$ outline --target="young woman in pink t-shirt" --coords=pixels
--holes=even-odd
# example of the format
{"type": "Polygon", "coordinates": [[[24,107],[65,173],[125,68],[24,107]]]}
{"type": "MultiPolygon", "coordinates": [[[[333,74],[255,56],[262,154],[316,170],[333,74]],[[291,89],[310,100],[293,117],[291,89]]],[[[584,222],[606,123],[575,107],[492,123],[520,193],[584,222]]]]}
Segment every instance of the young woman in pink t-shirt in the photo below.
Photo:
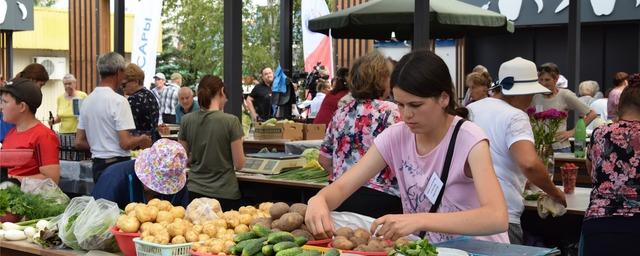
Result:
{"type": "MultiPolygon", "coordinates": [[[[375,139],[374,144],[360,161],[342,176],[310,199],[306,215],[306,225],[316,235],[332,235],[335,230],[329,212],[337,207],[363,184],[388,164],[398,181],[404,214],[386,215],[375,220],[370,230],[385,238],[394,240],[403,236],[425,232],[430,242],[441,242],[456,238],[460,235],[475,236],[479,239],[508,243],[507,229],[508,217],[506,204],[492,165],[487,137],[479,127],[470,122],[463,122],[457,135],[448,175],[441,201],[435,213],[428,213],[440,190],[438,185],[430,185],[429,179],[441,181],[446,156],[454,128],[461,118],[456,116],[456,106],[451,77],[447,67],[441,58],[429,51],[415,51],[403,57],[394,69],[391,79],[393,95],[404,121],[388,128],[375,139]]],[[[380,204],[372,207],[385,207],[380,204]]]]}

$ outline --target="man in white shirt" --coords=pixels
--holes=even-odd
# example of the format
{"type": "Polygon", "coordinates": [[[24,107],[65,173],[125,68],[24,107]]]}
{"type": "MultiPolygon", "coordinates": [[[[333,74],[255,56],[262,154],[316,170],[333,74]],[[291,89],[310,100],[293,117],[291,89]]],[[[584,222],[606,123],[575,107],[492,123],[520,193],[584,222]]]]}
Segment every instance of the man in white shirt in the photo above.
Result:
{"type": "Polygon", "coordinates": [[[566,206],[565,194],[554,185],[551,180],[544,164],[537,156],[534,144],[534,138],[528,115],[524,111],[531,103],[534,94],[551,92],[537,82],[537,71],[534,63],[518,57],[502,64],[499,71],[500,83],[492,88],[494,95],[466,106],[470,112],[470,119],[484,130],[489,138],[491,154],[495,170],[508,206],[509,216],[509,236],[511,244],[522,244],[522,229],[520,225],[520,220],[524,207],[522,194],[527,180],[540,188],[558,202],[566,206]]]}
{"type": "Polygon", "coordinates": [[[130,160],[130,150],[149,147],[152,143],[151,139],[148,135],[132,136],[128,131],[135,129],[135,125],[129,103],[125,97],[116,93],[115,89],[119,87],[124,78],[125,60],[119,53],[112,52],[101,56],[98,60],[97,67],[100,77],[100,83],[89,96],[85,98],[81,107],[76,136],[76,148],[91,151],[93,163],[92,168],[94,181],[96,184],[102,171],[112,164],[123,161],[130,160]]]}
{"type": "Polygon", "coordinates": [[[329,81],[324,79],[318,79],[317,86],[317,92],[315,98],[311,101],[310,106],[310,118],[314,118],[316,117],[318,113],[322,103],[326,95],[331,89],[331,85],[329,81]]]}
{"type": "Polygon", "coordinates": [[[179,88],[175,85],[167,84],[165,75],[162,73],[157,73],[154,77],[156,87],[151,90],[157,98],[160,109],[161,120],[165,123],[172,124],[176,124],[176,109],[179,103],[178,96],[178,92],[179,88]]]}

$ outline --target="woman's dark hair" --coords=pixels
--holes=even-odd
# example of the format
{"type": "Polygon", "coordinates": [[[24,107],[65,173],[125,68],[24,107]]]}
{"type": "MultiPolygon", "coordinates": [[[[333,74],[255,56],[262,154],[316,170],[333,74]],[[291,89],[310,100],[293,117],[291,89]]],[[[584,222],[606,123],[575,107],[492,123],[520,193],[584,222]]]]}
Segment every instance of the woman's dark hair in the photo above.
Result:
{"type": "Polygon", "coordinates": [[[46,82],[50,79],[48,73],[43,65],[36,63],[32,63],[25,67],[21,72],[16,75],[16,78],[23,78],[30,79],[34,81],[41,81],[46,82]]]}
{"type": "Polygon", "coordinates": [[[619,86],[625,81],[629,80],[630,77],[628,73],[624,72],[618,72],[614,75],[613,80],[613,86],[614,88],[619,86]]]}
{"type": "Polygon", "coordinates": [[[538,67],[538,76],[540,76],[544,74],[548,74],[555,79],[558,79],[560,74],[559,67],[554,63],[552,63],[548,62],[550,63],[545,63],[538,67]]]}
{"type": "Polygon", "coordinates": [[[442,59],[433,52],[425,50],[417,50],[403,56],[396,66],[391,76],[391,87],[397,87],[413,95],[426,98],[438,98],[443,92],[449,95],[449,105],[444,109],[448,114],[457,115],[467,118],[468,112],[465,108],[458,108],[453,89],[453,83],[448,68],[442,59]]]}
{"type": "Polygon", "coordinates": [[[640,73],[637,73],[629,76],[629,84],[623,91],[620,97],[618,106],[617,113],[619,117],[623,115],[626,111],[633,111],[640,114],[640,73]]]}
{"type": "Polygon", "coordinates": [[[209,108],[212,100],[220,91],[224,89],[224,84],[222,80],[217,76],[209,75],[205,75],[200,81],[198,87],[197,93],[198,99],[198,103],[201,109],[205,109],[209,108]]]}
{"type": "Polygon", "coordinates": [[[356,99],[378,99],[382,97],[387,89],[386,86],[392,70],[392,65],[382,54],[377,51],[373,51],[355,60],[355,61],[352,65],[349,75],[349,89],[352,95],[356,99]]]}
{"type": "Polygon", "coordinates": [[[336,71],[336,75],[333,79],[332,84],[334,86],[331,92],[334,95],[344,90],[349,90],[347,81],[349,70],[348,68],[340,68],[336,71]]]}

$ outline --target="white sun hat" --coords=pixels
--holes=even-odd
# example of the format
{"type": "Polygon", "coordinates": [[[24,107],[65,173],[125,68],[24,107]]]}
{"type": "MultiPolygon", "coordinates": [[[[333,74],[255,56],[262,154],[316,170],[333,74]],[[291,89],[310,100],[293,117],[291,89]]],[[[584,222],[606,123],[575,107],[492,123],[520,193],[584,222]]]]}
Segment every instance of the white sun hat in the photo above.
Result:
{"type": "Polygon", "coordinates": [[[534,62],[519,57],[517,57],[501,64],[499,71],[499,79],[491,89],[498,87],[501,87],[501,93],[508,96],[537,94],[542,93],[547,94],[552,92],[538,82],[537,69],[534,62]]]}

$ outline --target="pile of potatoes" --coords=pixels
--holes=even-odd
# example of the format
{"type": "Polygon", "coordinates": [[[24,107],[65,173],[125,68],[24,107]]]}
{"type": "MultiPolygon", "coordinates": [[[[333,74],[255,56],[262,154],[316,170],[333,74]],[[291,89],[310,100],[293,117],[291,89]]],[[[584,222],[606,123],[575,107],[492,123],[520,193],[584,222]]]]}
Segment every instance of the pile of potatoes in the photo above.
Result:
{"type": "Polygon", "coordinates": [[[284,231],[291,232],[292,235],[297,236],[302,236],[306,238],[310,241],[324,239],[323,237],[314,237],[310,231],[307,228],[304,222],[307,206],[306,204],[298,203],[293,204],[290,206],[282,201],[271,205],[269,212],[270,218],[257,218],[250,224],[258,224],[270,228],[275,231],[284,231]]]}
{"type": "Polygon", "coordinates": [[[118,218],[116,225],[121,231],[130,233],[141,232],[140,238],[145,241],[164,245],[171,244],[193,243],[194,250],[198,252],[215,254],[228,252],[229,248],[234,245],[234,235],[250,231],[249,226],[256,217],[269,218],[268,212],[272,203],[263,203],[257,208],[250,206],[242,207],[237,211],[220,212],[215,214],[218,218],[196,223],[185,218],[185,209],[180,206],[174,207],[167,201],[152,199],[148,204],[132,203],[126,206],[125,213],[118,218]]]}
{"type": "Polygon", "coordinates": [[[405,238],[401,238],[395,241],[385,240],[372,236],[368,230],[361,228],[355,229],[355,230],[348,227],[337,228],[335,235],[332,241],[332,247],[337,249],[358,251],[367,252],[384,252],[388,253],[394,250],[394,244],[402,244],[410,242],[405,238]]]}

